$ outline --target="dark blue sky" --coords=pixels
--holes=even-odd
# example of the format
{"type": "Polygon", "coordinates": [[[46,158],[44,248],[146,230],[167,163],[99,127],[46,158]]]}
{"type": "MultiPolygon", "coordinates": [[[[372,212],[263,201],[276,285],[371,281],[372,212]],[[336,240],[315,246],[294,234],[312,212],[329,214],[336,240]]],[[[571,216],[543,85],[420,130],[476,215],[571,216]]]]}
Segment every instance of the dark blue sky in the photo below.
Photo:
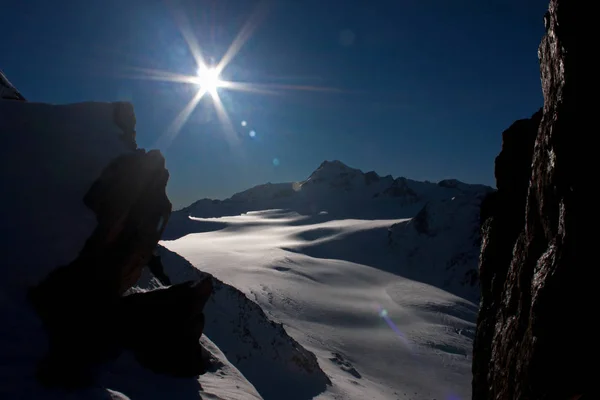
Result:
{"type": "MultiPolygon", "coordinates": [[[[299,91],[283,91],[278,96],[221,90],[221,99],[241,139],[237,145],[229,144],[207,95],[170,145],[162,147],[171,175],[168,194],[177,209],[201,197],[222,198],[259,183],[305,179],[324,159],[338,159],[353,167],[421,180],[457,179],[494,185],[493,164],[501,144],[501,132],[516,119],[531,116],[542,104],[537,55],[548,0],[431,1],[423,0],[271,0],[263,20],[223,74],[225,78],[260,83],[342,88],[342,93],[299,91]],[[247,134],[251,128],[258,134],[253,139],[247,134]]],[[[258,4],[249,0],[202,0],[190,1],[146,0],[28,1],[11,1],[0,12],[0,68],[28,100],[55,103],[132,100],[137,114],[138,145],[151,148],[198,89],[192,85],[130,79],[131,67],[160,69],[188,75],[195,73],[195,63],[173,17],[173,10],[185,12],[206,57],[218,61],[258,4]]]]}

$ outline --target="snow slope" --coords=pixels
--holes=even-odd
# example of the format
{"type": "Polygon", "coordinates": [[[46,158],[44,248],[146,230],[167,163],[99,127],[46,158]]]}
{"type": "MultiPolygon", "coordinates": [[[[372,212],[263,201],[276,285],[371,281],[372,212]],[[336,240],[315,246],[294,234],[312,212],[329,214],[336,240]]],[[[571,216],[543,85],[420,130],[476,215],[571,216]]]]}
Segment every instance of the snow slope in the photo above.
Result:
{"type": "MultiPolygon", "coordinates": [[[[189,261],[191,265],[242,291],[251,300],[257,303],[273,320],[283,323],[286,332],[315,355],[332,382],[316,398],[329,399],[465,399],[470,397],[471,351],[478,296],[476,268],[479,249],[479,209],[481,201],[492,189],[482,185],[470,185],[454,180],[432,183],[367,173],[334,161],[324,163],[303,182],[260,185],[223,200],[201,200],[173,214],[161,245],[189,261]]],[[[247,375],[242,366],[230,359],[266,399],[286,398],[283,394],[263,393],[256,377],[247,375]]],[[[191,267],[168,266],[171,275],[178,276],[191,267]]]]}
{"type": "MultiPolygon", "coordinates": [[[[448,398],[463,399],[470,397],[470,352],[477,305],[433,286],[404,278],[394,250],[387,245],[388,227],[406,220],[318,220],[292,212],[270,210],[250,213],[239,216],[193,220],[200,226],[205,223],[216,230],[188,235],[173,241],[163,241],[162,245],[190,261],[194,266],[243,291],[247,297],[255,301],[274,319],[282,322],[287,332],[305,347],[316,354],[321,367],[329,376],[332,382],[317,398],[330,399],[444,399],[448,398]]],[[[266,398],[286,398],[266,395],[259,391],[266,398]]],[[[207,310],[207,321],[211,320],[210,310],[207,310]]]]}
{"type": "MultiPolygon", "coordinates": [[[[211,338],[219,348],[253,384],[265,399],[279,399],[285,392],[285,398],[290,400],[311,398],[324,390],[330,381],[320,368],[314,355],[306,350],[287,334],[281,325],[270,320],[259,306],[234,287],[213,278],[214,292],[205,307],[206,323],[204,334],[211,338]]],[[[193,267],[187,260],[163,247],[159,247],[159,251],[165,271],[174,284],[190,280],[203,280],[207,274],[193,267]]],[[[162,287],[161,283],[146,270],[138,283],[136,290],[162,287]]]]}
{"type": "Polygon", "coordinates": [[[487,192],[468,192],[450,198],[429,202],[413,219],[392,225],[389,230],[388,241],[403,266],[403,276],[429,283],[476,302],[479,298],[478,275],[478,264],[480,249],[480,205],[487,192]]]}

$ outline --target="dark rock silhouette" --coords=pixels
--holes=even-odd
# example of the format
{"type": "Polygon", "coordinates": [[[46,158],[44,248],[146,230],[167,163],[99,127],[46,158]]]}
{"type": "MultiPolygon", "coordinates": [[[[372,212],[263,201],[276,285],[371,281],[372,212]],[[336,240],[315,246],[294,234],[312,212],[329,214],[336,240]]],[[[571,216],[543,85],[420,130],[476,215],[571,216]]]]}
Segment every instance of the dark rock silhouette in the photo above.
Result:
{"type": "MultiPolygon", "coordinates": [[[[126,149],[107,163],[80,201],[96,216],[96,225],[75,259],[67,265],[57,265],[38,283],[29,289],[28,298],[41,319],[49,339],[48,351],[38,368],[38,379],[47,386],[66,388],[86,387],[92,384],[100,364],[115,359],[125,349],[131,350],[140,364],[158,373],[182,377],[194,376],[203,372],[206,358],[199,342],[204,326],[203,308],[212,290],[211,280],[205,280],[197,285],[192,282],[182,283],[163,290],[124,295],[140,278],[143,268],[148,266],[165,285],[170,283],[160,264],[160,259],[152,255],[171,215],[171,204],[166,194],[166,186],[169,176],[163,156],[156,150],[147,152],[137,148],[135,141],[135,117],[131,103],[111,103],[108,109],[112,111],[112,122],[121,129],[126,149]]],[[[65,152],[78,150],[77,146],[65,148],[65,152]]]]}
{"type": "Polygon", "coordinates": [[[584,93],[580,47],[576,48],[576,10],[580,5],[561,0],[551,0],[545,19],[546,33],[539,48],[544,106],[542,115],[538,112],[529,120],[518,121],[504,133],[502,151],[496,160],[496,175],[498,191],[486,199],[481,211],[483,241],[480,260],[481,304],[474,347],[473,372],[473,399],[570,399],[586,393],[590,387],[592,370],[592,334],[591,286],[584,260],[593,260],[590,253],[591,247],[583,243],[584,199],[591,195],[585,185],[580,185],[579,175],[586,171],[581,162],[590,159],[584,155],[583,131],[578,129],[587,118],[578,109],[578,93],[584,93]]]}
{"type": "Polygon", "coordinates": [[[4,74],[0,70],[0,99],[13,100],[26,101],[22,94],[10,83],[4,74]]]}
{"type": "Polygon", "coordinates": [[[162,285],[167,286],[171,285],[171,280],[164,271],[164,267],[162,263],[161,258],[156,250],[148,263],[148,267],[151,273],[160,281],[162,285]]]}
{"type": "Polygon", "coordinates": [[[502,306],[503,290],[513,254],[513,249],[525,221],[525,210],[534,144],[542,114],[538,112],[532,118],[517,121],[503,133],[502,151],[496,159],[496,176],[498,191],[487,196],[481,205],[482,243],[479,273],[480,277],[481,299],[477,333],[475,340],[475,353],[473,363],[474,385],[473,399],[487,398],[488,383],[486,378],[492,356],[490,345],[495,333],[496,317],[502,306]]]}
{"type": "Polygon", "coordinates": [[[133,150],[137,149],[135,124],[136,126],[136,119],[132,103],[125,102],[115,102],[113,105],[113,121],[122,131],[121,139],[133,150]]]}
{"type": "Polygon", "coordinates": [[[165,194],[168,173],[164,167],[164,159],[158,151],[138,151],[118,157],[109,164],[82,200],[96,214],[97,226],[77,258],[69,264],[55,269],[37,286],[30,291],[30,299],[46,327],[50,341],[49,354],[40,370],[40,378],[48,384],[69,385],[69,382],[58,382],[65,379],[76,385],[84,385],[88,383],[89,376],[76,378],[87,371],[89,367],[115,357],[120,349],[118,331],[114,326],[118,319],[118,309],[121,296],[137,282],[163,231],[171,211],[171,204],[165,194]],[[90,341],[96,345],[89,346],[90,341]]]}
{"type": "Polygon", "coordinates": [[[213,289],[211,278],[207,278],[199,283],[192,281],[174,285],[169,288],[134,294],[123,297],[120,308],[121,322],[119,329],[123,332],[123,346],[131,350],[140,364],[155,372],[178,377],[193,377],[205,372],[203,349],[199,342],[204,329],[205,320],[203,309],[213,289]]]}
{"type": "Polygon", "coordinates": [[[392,185],[390,187],[383,191],[382,195],[391,197],[402,198],[402,205],[414,204],[420,200],[418,194],[408,186],[406,178],[400,177],[393,181],[392,185]]]}

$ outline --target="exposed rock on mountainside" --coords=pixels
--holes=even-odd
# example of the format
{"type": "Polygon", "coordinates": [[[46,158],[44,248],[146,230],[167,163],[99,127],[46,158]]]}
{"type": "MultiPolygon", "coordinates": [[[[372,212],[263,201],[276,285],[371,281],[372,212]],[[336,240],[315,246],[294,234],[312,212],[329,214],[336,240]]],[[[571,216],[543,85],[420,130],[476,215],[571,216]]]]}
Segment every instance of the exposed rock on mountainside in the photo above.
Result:
{"type": "Polygon", "coordinates": [[[420,200],[418,194],[412,189],[409,186],[406,178],[401,177],[393,181],[390,187],[384,190],[380,195],[396,198],[400,198],[402,205],[408,205],[416,203],[420,200]]]}
{"type": "Polygon", "coordinates": [[[513,249],[524,223],[527,193],[531,171],[531,163],[535,140],[541,118],[541,112],[537,112],[532,118],[517,121],[503,132],[502,150],[496,159],[495,170],[498,190],[485,198],[481,207],[482,236],[483,236],[479,271],[480,277],[481,299],[477,336],[475,340],[475,353],[473,366],[474,380],[474,398],[486,398],[488,369],[491,357],[491,348],[482,345],[491,343],[495,331],[496,317],[502,305],[503,289],[513,254],[513,249]]]}
{"type": "Polygon", "coordinates": [[[0,70],[0,99],[15,100],[25,101],[26,100],[21,94],[8,80],[4,74],[0,70]]]}
{"type": "Polygon", "coordinates": [[[479,218],[481,201],[490,191],[466,191],[451,198],[432,201],[426,204],[411,220],[395,224],[389,230],[388,241],[391,247],[396,250],[400,258],[399,263],[404,266],[404,273],[408,277],[427,282],[474,301],[478,300],[476,286],[478,282],[477,265],[480,249],[479,218]]]}
{"type": "Polygon", "coordinates": [[[123,297],[120,306],[121,320],[119,330],[123,332],[124,347],[131,350],[140,364],[155,372],[180,377],[193,377],[205,372],[203,349],[199,342],[205,326],[204,307],[213,289],[212,280],[208,278],[197,284],[193,281],[185,282],[162,289],[141,293],[136,293],[123,297]]]}
{"type": "Polygon", "coordinates": [[[581,55],[587,50],[579,46],[577,14],[581,4],[559,0],[552,0],[545,18],[546,32],[539,49],[544,100],[543,115],[536,114],[531,120],[517,122],[503,134],[503,149],[496,162],[497,193],[482,206],[483,238],[480,265],[482,297],[474,348],[473,377],[473,399],[575,399],[591,389],[592,366],[595,361],[592,337],[592,290],[588,271],[592,248],[582,232],[586,198],[591,198],[590,185],[581,185],[580,175],[589,169],[582,164],[591,160],[584,153],[586,144],[583,137],[588,116],[578,110],[586,89],[581,55]]]}

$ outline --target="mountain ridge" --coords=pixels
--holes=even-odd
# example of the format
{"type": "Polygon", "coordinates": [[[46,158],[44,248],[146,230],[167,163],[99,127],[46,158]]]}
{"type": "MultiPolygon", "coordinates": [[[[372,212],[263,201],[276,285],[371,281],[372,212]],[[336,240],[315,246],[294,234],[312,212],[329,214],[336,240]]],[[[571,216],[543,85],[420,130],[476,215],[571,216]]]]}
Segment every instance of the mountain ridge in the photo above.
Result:
{"type": "Polygon", "coordinates": [[[463,182],[457,179],[444,179],[437,182],[415,180],[402,176],[395,178],[390,174],[383,176],[372,170],[364,172],[360,169],[351,167],[339,160],[324,160],[305,180],[290,182],[268,182],[254,186],[236,193],[226,199],[201,198],[184,207],[180,208],[176,212],[193,210],[195,206],[203,203],[210,202],[214,204],[243,201],[257,201],[257,193],[264,196],[260,199],[265,200],[265,195],[271,194],[272,198],[287,197],[304,190],[310,190],[309,186],[328,184],[330,188],[350,192],[362,187],[369,188],[364,191],[374,198],[405,197],[405,203],[411,204],[418,197],[417,193],[426,187],[432,188],[438,186],[463,192],[482,191],[494,191],[492,187],[482,184],[463,182]]]}

